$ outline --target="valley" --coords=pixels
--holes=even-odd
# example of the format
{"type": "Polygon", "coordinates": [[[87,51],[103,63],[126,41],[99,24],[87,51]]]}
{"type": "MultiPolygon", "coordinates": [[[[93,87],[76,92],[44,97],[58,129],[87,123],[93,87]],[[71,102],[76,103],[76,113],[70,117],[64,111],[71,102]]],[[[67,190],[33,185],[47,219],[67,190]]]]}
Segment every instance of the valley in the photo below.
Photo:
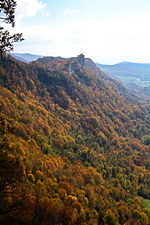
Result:
{"type": "MultiPolygon", "coordinates": [[[[128,88],[136,92],[136,90],[140,91],[141,94],[144,93],[144,90],[147,90],[147,87],[149,90],[150,84],[150,64],[142,63],[135,63],[127,62],[124,62],[120,63],[112,65],[104,65],[97,63],[98,67],[100,67],[103,71],[107,73],[113,78],[119,80],[128,88]]],[[[148,92],[145,92],[148,96],[149,95],[148,92]]]]}

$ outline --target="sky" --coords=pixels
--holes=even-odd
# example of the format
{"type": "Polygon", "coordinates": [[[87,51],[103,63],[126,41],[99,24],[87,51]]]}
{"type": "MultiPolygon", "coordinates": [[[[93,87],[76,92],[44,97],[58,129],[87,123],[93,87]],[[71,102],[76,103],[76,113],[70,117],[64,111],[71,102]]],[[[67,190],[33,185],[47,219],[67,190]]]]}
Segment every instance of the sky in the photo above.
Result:
{"type": "Polygon", "coordinates": [[[150,17],[150,0],[17,0],[16,17],[16,25],[12,32],[22,32],[25,39],[23,42],[17,43],[15,45],[14,52],[25,53],[38,54],[46,56],[54,56],[71,57],[76,56],[82,53],[96,62],[107,64],[112,64],[124,61],[147,63],[150,63],[150,31],[149,27],[150,17]]]}

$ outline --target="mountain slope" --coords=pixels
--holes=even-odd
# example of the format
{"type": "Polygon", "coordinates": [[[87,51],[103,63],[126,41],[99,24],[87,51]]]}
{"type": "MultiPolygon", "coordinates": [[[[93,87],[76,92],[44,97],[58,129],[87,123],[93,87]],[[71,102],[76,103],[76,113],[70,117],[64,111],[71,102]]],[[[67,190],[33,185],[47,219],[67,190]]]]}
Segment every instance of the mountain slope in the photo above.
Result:
{"type": "Polygon", "coordinates": [[[1,128],[0,133],[1,159],[0,167],[2,186],[1,202],[0,206],[1,210],[0,219],[1,224],[48,224],[52,225],[61,224],[67,225],[76,224],[144,224],[149,224],[149,214],[143,209],[141,200],[136,195],[140,195],[146,198],[150,198],[149,185],[149,166],[150,105],[135,103],[124,87],[118,82],[111,79],[95,66],[91,59],[85,59],[83,55],[68,59],[57,57],[45,57],[28,64],[1,55],[0,62],[0,97],[1,112],[0,117],[1,128]]]}

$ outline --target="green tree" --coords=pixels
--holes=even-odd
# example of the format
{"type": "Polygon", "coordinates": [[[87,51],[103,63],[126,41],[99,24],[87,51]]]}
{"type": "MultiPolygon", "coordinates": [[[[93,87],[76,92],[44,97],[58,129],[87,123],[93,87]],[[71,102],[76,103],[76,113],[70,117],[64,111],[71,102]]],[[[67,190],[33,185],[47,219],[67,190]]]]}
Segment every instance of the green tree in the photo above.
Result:
{"type": "Polygon", "coordinates": [[[104,219],[105,224],[110,225],[116,225],[117,223],[117,219],[114,213],[109,209],[105,212],[104,219]]]}
{"type": "MultiPolygon", "coordinates": [[[[13,28],[15,25],[15,15],[16,1],[14,0],[0,0],[0,19],[1,21],[11,25],[13,28]]],[[[9,31],[7,30],[2,26],[0,26],[0,53],[7,52],[13,50],[13,43],[16,42],[21,41],[23,40],[22,35],[22,33],[19,33],[11,35],[9,31]]]]}

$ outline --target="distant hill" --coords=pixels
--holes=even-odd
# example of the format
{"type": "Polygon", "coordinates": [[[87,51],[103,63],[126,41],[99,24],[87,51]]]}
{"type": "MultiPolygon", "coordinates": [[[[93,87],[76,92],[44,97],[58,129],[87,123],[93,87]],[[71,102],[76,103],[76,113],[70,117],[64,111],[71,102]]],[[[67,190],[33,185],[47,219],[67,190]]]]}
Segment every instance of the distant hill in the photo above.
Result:
{"type": "Polygon", "coordinates": [[[11,56],[21,61],[29,63],[27,62],[29,62],[37,60],[38,58],[42,58],[44,56],[38,55],[37,55],[26,53],[12,53],[11,56]]]}
{"type": "Polygon", "coordinates": [[[117,64],[111,65],[106,65],[97,63],[97,66],[101,68],[104,72],[106,72],[112,77],[120,80],[126,85],[130,84],[131,86],[131,83],[134,84],[138,85],[140,87],[146,87],[150,86],[150,63],[140,63],[126,62],[122,62],[117,64]]]}

